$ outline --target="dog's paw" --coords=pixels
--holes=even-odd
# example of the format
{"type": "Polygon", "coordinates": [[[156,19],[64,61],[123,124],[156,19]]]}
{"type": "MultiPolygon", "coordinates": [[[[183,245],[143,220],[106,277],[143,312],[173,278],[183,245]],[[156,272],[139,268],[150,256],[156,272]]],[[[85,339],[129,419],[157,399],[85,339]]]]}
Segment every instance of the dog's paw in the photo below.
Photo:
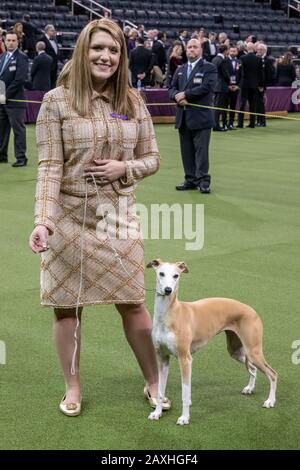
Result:
{"type": "Polygon", "coordinates": [[[183,415],[179,417],[177,421],[177,425],[185,425],[189,424],[189,417],[183,416],[183,415]]]}
{"type": "Polygon", "coordinates": [[[245,386],[241,392],[243,395],[249,395],[253,393],[254,391],[254,387],[247,386],[246,387],[245,386]]]}
{"type": "Polygon", "coordinates": [[[153,411],[153,413],[152,411],[148,417],[149,420],[159,420],[162,415],[162,413],[161,412],[153,411]]]}
{"type": "Polygon", "coordinates": [[[264,402],[263,407],[266,408],[273,408],[275,405],[275,400],[273,399],[274,400],[270,399],[268,399],[264,402]]]}

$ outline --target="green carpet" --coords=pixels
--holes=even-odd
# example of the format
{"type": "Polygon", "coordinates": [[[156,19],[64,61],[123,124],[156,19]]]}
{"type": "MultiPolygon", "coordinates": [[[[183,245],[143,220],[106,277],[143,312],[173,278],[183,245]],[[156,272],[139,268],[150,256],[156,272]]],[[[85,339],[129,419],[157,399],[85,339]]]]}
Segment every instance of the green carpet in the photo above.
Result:
{"type": "MultiPolygon", "coordinates": [[[[83,324],[83,337],[81,371],[84,398],[82,415],[73,419],[63,416],[57,408],[64,391],[64,385],[52,342],[52,311],[39,307],[39,258],[30,251],[27,240],[32,227],[37,158],[33,126],[27,126],[29,167],[13,169],[10,165],[0,165],[0,209],[1,213],[0,252],[1,271],[0,340],[6,343],[7,365],[0,364],[0,449],[265,449],[298,449],[300,368],[291,362],[293,340],[300,340],[299,295],[299,165],[299,123],[295,121],[270,120],[266,129],[246,129],[228,133],[213,133],[211,145],[211,168],[213,192],[207,196],[194,191],[179,194],[173,187],[183,180],[177,133],[172,126],[162,125],[156,128],[162,160],[160,172],[140,184],[137,194],[138,201],[148,204],[155,203],[205,204],[205,236],[203,249],[199,251],[185,251],[186,240],[145,240],[146,262],[157,256],[170,261],[185,260],[191,272],[181,278],[180,299],[191,300],[211,296],[223,296],[235,298],[252,305],[260,314],[264,323],[264,349],[267,360],[279,374],[277,405],[273,410],[262,409],[262,404],[268,395],[267,379],[259,372],[256,393],[246,398],[239,393],[248,380],[245,369],[227,355],[224,335],[217,336],[202,352],[195,355],[193,365],[191,423],[185,427],[176,426],[176,421],[181,412],[180,374],[176,358],[172,360],[167,394],[173,401],[172,409],[157,423],[146,420],[150,410],[142,394],[143,380],[132,354],[124,338],[119,317],[112,306],[86,309],[83,324]]],[[[154,287],[154,272],[146,270],[146,286],[154,287]]],[[[153,293],[147,293],[147,306],[153,312],[153,293]]]]}

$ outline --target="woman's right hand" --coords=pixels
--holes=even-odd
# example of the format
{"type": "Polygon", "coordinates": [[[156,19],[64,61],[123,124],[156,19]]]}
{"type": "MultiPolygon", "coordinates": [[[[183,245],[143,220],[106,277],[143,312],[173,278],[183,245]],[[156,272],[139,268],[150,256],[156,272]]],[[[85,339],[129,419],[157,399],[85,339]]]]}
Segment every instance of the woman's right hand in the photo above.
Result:
{"type": "Polygon", "coordinates": [[[29,241],[29,245],[33,252],[36,253],[40,253],[46,251],[48,248],[48,242],[49,232],[48,228],[42,225],[37,225],[34,229],[30,236],[29,241]]]}

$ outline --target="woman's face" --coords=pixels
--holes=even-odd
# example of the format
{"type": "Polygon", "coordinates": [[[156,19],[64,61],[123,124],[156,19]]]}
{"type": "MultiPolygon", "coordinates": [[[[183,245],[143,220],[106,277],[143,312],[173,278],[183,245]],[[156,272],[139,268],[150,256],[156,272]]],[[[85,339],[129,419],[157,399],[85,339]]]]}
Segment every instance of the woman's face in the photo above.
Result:
{"type": "Polygon", "coordinates": [[[177,57],[181,57],[182,53],[182,47],[181,45],[177,45],[174,47],[174,51],[177,56],[177,57]]]}
{"type": "Polygon", "coordinates": [[[119,65],[120,59],[120,45],[115,41],[111,35],[103,31],[96,31],[91,37],[89,52],[89,60],[92,79],[95,86],[99,86],[104,85],[107,80],[115,73],[119,65]]]}

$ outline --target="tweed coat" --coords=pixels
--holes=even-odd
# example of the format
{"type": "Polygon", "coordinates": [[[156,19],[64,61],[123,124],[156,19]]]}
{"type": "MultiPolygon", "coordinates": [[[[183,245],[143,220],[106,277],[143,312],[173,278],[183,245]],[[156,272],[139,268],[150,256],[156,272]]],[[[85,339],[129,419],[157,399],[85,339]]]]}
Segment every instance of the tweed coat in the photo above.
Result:
{"type": "Polygon", "coordinates": [[[60,86],[45,95],[37,121],[36,131],[39,162],[35,209],[35,225],[45,225],[50,231],[48,251],[42,253],[41,270],[41,305],[68,308],[83,305],[119,303],[140,303],[144,301],[144,251],[139,222],[135,209],[135,186],[139,180],[156,172],[159,166],[159,157],[152,120],[142,99],[137,94],[136,105],[136,118],[130,120],[113,112],[108,92],[100,94],[94,92],[92,99],[92,114],[90,118],[81,117],[70,107],[67,88],[60,86]],[[84,179],[84,168],[95,158],[106,158],[125,161],[126,175],[113,183],[104,184],[97,180],[98,196],[94,182],[84,179]],[[121,257],[124,269],[116,257],[113,246],[121,257]],[[80,298],[78,293],[81,286],[80,298]]]}

